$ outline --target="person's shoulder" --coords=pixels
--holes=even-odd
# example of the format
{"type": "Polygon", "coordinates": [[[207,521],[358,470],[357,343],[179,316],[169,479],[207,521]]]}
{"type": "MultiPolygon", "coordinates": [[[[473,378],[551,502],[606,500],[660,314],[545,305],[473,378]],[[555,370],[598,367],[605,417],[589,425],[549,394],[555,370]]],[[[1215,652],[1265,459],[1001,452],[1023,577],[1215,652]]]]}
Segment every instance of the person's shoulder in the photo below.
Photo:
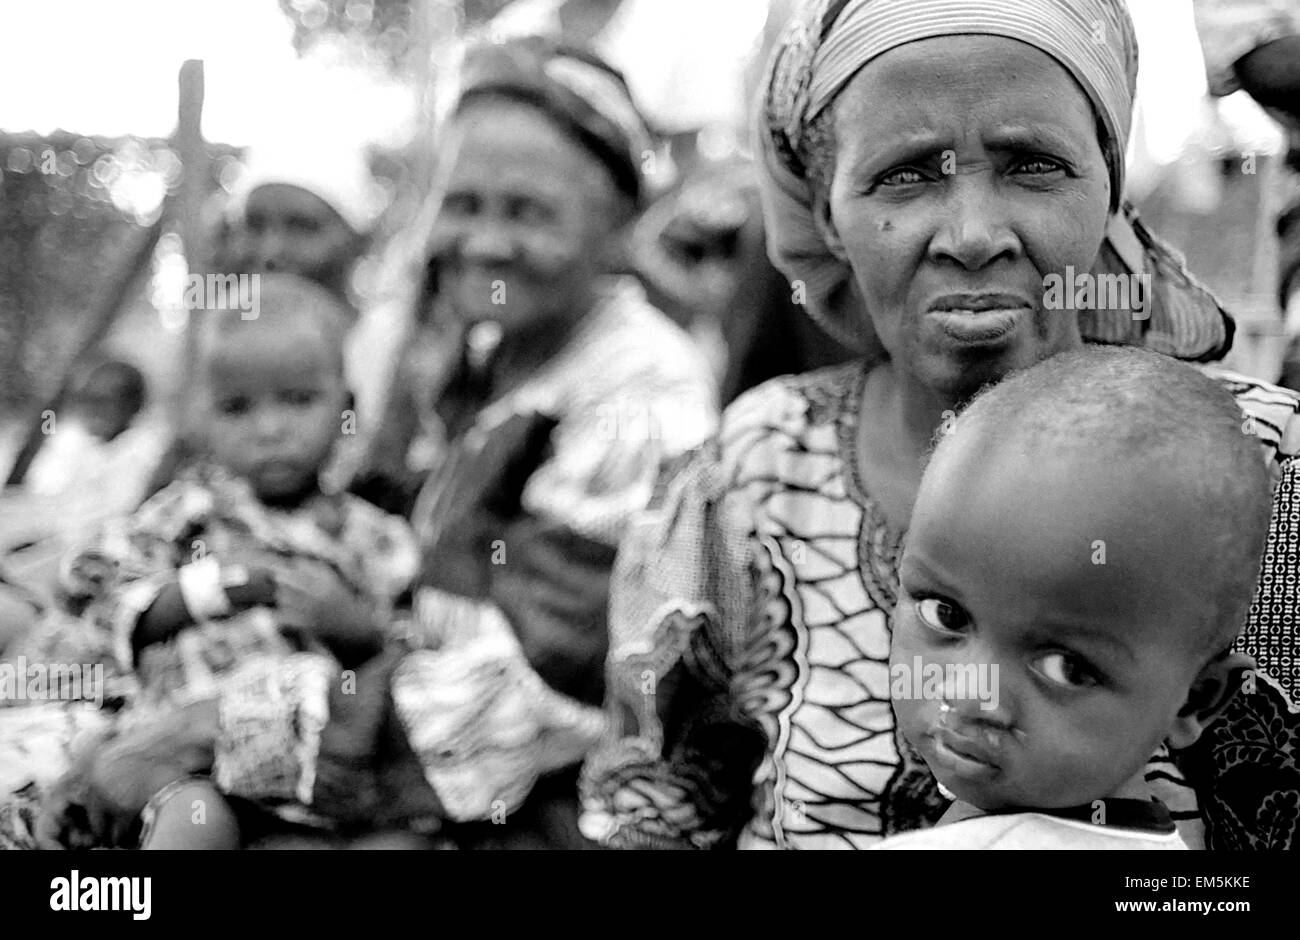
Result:
{"type": "Polygon", "coordinates": [[[630,375],[643,374],[656,379],[696,384],[710,387],[714,384],[710,364],[698,342],[666,314],[653,305],[638,282],[630,278],[620,278],[610,283],[606,298],[588,332],[586,345],[593,355],[602,359],[611,376],[614,370],[630,375]],[[619,360],[611,361],[607,356],[616,352],[619,360]]]}
{"type": "Polygon", "coordinates": [[[982,850],[998,848],[1035,827],[1034,814],[1017,813],[1017,814],[977,816],[925,829],[889,837],[870,848],[877,850],[929,851],[934,850],[982,850]]]}
{"type": "Polygon", "coordinates": [[[797,431],[814,426],[833,425],[848,417],[856,407],[863,376],[863,366],[857,362],[849,362],[806,373],[781,376],[771,379],[741,394],[724,411],[722,426],[724,435],[740,433],[756,428],[769,428],[797,431]]]}
{"type": "Polygon", "coordinates": [[[764,487],[809,486],[845,470],[842,465],[846,434],[851,434],[864,371],[859,363],[849,363],[798,375],[778,376],[743,393],[725,409],[719,430],[699,456],[713,465],[713,476],[724,490],[742,488],[750,482],[762,482],[764,487]]]}
{"type": "Polygon", "coordinates": [[[1259,438],[1274,460],[1280,463],[1300,453],[1300,393],[1216,366],[1205,366],[1201,369],[1206,375],[1220,383],[1236,400],[1243,413],[1249,420],[1249,428],[1259,438]]]}
{"type": "Polygon", "coordinates": [[[920,831],[889,838],[872,848],[879,850],[1001,850],[1050,849],[1183,850],[1188,848],[1177,832],[1160,833],[1109,827],[1033,812],[978,816],[920,831]]]}

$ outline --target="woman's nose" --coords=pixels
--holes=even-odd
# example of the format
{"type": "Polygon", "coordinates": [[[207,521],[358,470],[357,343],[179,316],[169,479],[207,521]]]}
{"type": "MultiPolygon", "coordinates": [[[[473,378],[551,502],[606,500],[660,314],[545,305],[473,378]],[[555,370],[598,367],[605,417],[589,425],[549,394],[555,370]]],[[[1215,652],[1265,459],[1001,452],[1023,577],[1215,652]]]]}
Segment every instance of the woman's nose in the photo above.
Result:
{"type": "Polygon", "coordinates": [[[1013,259],[1021,252],[1019,240],[1006,219],[1002,201],[993,190],[993,182],[980,173],[965,177],[959,176],[952,181],[946,216],[931,242],[930,253],[932,260],[954,261],[966,270],[975,271],[985,267],[1000,259],[1013,259]]]}

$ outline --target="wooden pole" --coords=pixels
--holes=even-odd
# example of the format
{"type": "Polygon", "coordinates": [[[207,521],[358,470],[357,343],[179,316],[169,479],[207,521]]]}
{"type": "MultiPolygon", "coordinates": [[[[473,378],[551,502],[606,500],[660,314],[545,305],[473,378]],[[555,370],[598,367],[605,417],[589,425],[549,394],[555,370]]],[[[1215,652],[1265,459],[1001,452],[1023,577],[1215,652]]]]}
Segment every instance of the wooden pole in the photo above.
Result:
{"type": "MultiPolygon", "coordinates": [[[[180,68],[177,123],[172,143],[182,163],[181,180],[168,212],[169,226],[180,234],[188,268],[192,273],[201,263],[201,248],[205,239],[202,215],[209,173],[209,158],[202,134],[201,121],[205,90],[204,65],[201,60],[187,60],[180,68]]],[[[172,431],[190,426],[189,418],[194,400],[191,383],[184,382],[170,398],[169,418],[172,431]]],[[[193,376],[198,357],[198,311],[189,311],[184,330],[182,377],[193,376]]]]}

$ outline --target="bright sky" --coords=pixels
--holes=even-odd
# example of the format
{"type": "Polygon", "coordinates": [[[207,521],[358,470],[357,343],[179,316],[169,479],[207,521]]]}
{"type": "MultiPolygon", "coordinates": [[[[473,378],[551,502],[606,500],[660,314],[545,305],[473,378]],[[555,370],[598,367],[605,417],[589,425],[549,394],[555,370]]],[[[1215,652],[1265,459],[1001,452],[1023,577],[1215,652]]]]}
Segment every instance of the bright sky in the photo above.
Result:
{"type": "Polygon", "coordinates": [[[291,45],[292,25],[272,0],[2,0],[0,14],[0,130],[49,132],[59,128],[84,134],[168,136],[176,124],[177,73],[185,58],[205,60],[204,137],[239,146],[273,139],[297,127],[340,127],[367,140],[398,140],[410,130],[411,96],[404,88],[362,74],[299,61],[291,45]],[[272,107],[278,98],[286,107],[272,107]]]}

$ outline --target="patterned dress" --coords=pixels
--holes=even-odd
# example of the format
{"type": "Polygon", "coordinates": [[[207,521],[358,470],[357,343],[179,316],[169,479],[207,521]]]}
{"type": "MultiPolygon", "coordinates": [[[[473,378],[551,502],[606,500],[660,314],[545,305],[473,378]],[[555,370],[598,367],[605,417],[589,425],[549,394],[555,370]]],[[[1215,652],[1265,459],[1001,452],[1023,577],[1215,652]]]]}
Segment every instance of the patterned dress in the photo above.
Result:
{"type": "Polygon", "coordinates": [[[55,610],[18,649],[7,651],[10,663],[89,664],[103,667],[104,687],[93,692],[109,709],[88,702],[10,702],[0,715],[0,847],[30,846],[32,816],[44,790],[68,768],[75,747],[91,736],[147,720],[151,712],[212,695],[241,665],[255,659],[287,659],[297,648],[280,632],[272,610],[260,607],[192,625],[134,655],[130,638],[140,616],[186,564],[252,551],[288,559],[312,559],[328,565],[355,591],[372,600],[381,618],[414,575],[418,558],[414,535],[403,521],[348,495],[323,496],[292,510],[273,509],[259,502],[246,482],[216,468],[202,467],[190,471],[146,502],[133,515],[105,526],[92,542],[69,556],[61,567],[60,588],[72,613],[55,610]]]}
{"type": "MultiPolygon", "coordinates": [[[[647,512],[631,527],[617,564],[612,598],[608,712],[612,729],[584,768],[582,825],[586,836],[616,847],[866,848],[887,835],[933,825],[949,805],[926,767],[900,737],[890,705],[888,667],[890,619],[896,603],[902,533],[893,531],[859,479],[853,445],[865,371],[853,365],[773,381],[743,396],[726,412],[720,434],[666,477],[647,512]]],[[[1206,825],[1181,768],[1162,749],[1147,767],[1147,779],[1191,845],[1290,844],[1285,805],[1270,811],[1259,788],[1278,792],[1283,803],[1300,795],[1300,783],[1292,750],[1297,720],[1280,688],[1263,676],[1187,763],[1198,772],[1206,825]],[[1232,787],[1231,774],[1247,761],[1268,772],[1232,787]]],[[[1294,682],[1296,504],[1279,502],[1264,585],[1244,646],[1294,682]],[[1267,587],[1283,576],[1290,590],[1267,587]]],[[[1249,416],[1279,481],[1279,499],[1296,486],[1300,399],[1289,393],[1225,373],[1221,377],[1249,416]]]]}

